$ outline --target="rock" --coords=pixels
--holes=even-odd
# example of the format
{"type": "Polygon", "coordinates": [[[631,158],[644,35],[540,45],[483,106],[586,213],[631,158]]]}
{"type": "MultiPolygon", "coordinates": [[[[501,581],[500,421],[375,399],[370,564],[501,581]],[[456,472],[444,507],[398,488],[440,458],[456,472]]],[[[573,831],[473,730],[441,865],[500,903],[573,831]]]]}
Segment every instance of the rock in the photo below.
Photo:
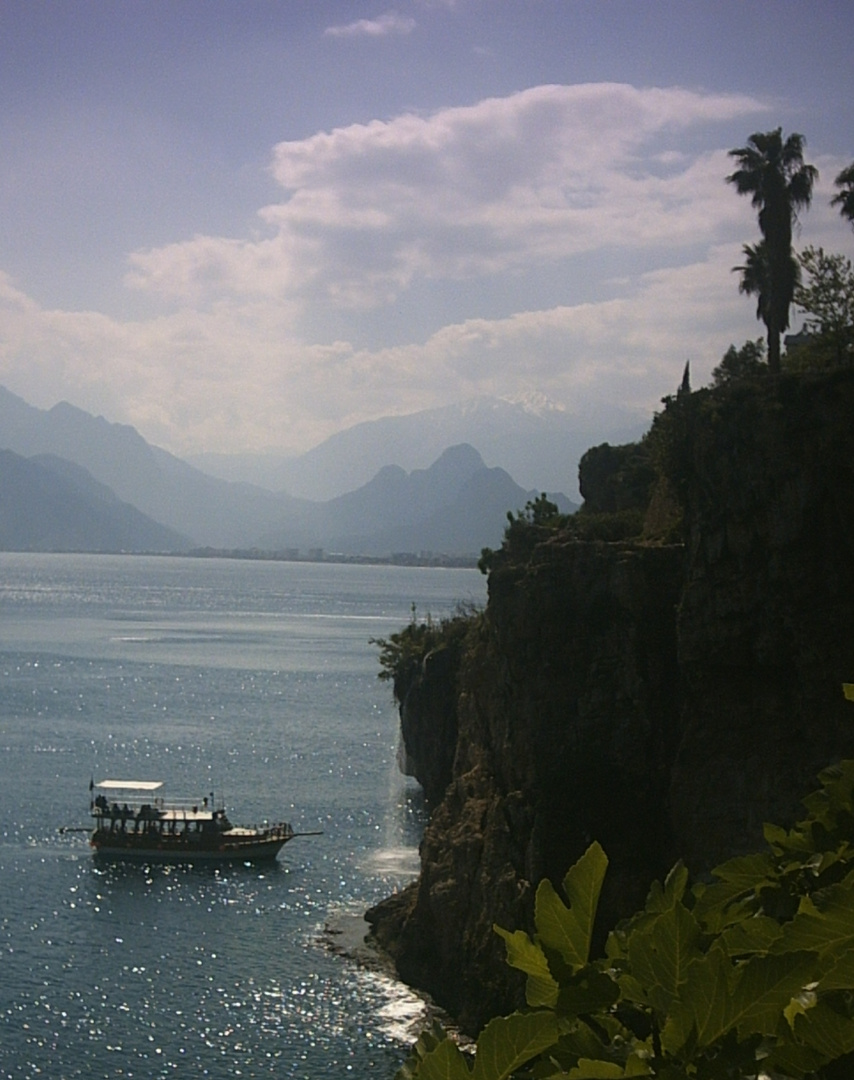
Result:
{"type": "Polygon", "coordinates": [[[699,875],[730,855],[760,847],[764,820],[791,825],[820,768],[854,752],[854,713],[841,694],[841,682],[854,680],[854,391],[854,371],[816,377],[787,377],[682,396],[684,441],[674,486],[683,508],[686,544],[585,543],[554,535],[515,563],[500,562],[490,575],[488,606],[457,654],[425,664],[404,706],[404,734],[436,803],[421,846],[422,869],[418,883],[368,914],[378,941],[388,948],[403,978],[426,990],[470,1032],[522,1002],[522,980],[508,968],[494,926],[532,929],[535,886],[545,876],[556,884],[594,838],[611,859],[597,925],[597,948],[615,921],[641,907],[648,886],[680,857],[699,875]]]}

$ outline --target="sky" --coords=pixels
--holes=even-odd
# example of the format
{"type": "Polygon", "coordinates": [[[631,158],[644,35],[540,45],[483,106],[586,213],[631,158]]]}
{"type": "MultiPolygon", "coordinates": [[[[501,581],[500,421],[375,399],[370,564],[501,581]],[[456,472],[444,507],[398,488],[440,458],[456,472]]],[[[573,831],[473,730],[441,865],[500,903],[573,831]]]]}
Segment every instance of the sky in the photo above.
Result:
{"type": "Polygon", "coordinates": [[[608,434],[630,415],[645,418],[678,386],[687,360],[694,387],[705,383],[728,346],[763,336],[753,300],[737,293],[742,244],[758,239],[755,210],[724,181],[735,165],[727,153],[757,131],[801,132],[820,178],[795,240],[854,257],[854,230],[829,205],[836,173],[854,160],[854,3],[833,0],[399,0],[3,0],[0,15],[0,384],[43,409],[65,400],[111,421],[132,424],[150,441],[175,453],[269,451],[300,453],[356,422],[490,396],[561,409],[608,434]]]}

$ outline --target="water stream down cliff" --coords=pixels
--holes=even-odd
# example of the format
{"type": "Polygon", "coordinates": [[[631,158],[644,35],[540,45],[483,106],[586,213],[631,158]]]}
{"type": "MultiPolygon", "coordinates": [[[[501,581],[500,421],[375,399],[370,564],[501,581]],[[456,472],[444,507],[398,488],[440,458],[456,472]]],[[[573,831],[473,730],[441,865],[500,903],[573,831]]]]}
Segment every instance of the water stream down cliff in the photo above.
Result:
{"type": "Polygon", "coordinates": [[[678,469],[668,478],[682,511],[681,542],[591,542],[552,532],[521,558],[501,560],[490,572],[488,607],[472,621],[464,648],[428,656],[400,706],[409,766],[435,805],[422,842],[420,879],[367,914],[376,938],[390,952],[403,979],[427,991],[469,1031],[521,1003],[521,984],[504,962],[504,946],[492,927],[531,928],[534,889],[544,875],[557,883],[593,838],[600,840],[611,861],[600,910],[601,932],[641,906],[649,884],[680,858],[698,875],[730,855],[759,847],[763,821],[793,822],[817,772],[832,760],[854,755],[854,708],[842,698],[841,683],[854,675],[854,371],[818,376],[794,376],[697,392],[681,402],[678,469]]]}

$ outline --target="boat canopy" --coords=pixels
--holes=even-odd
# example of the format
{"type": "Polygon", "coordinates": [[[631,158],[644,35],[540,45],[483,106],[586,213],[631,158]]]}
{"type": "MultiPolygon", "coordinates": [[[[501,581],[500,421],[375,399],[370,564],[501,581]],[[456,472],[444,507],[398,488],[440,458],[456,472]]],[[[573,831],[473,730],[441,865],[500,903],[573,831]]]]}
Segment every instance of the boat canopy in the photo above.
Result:
{"type": "Polygon", "coordinates": [[[139,791],[152,792],[157,790],[163,786],[163,782],[126,780],[104,780],[94,785],[99,789],[104,789],[128,791],[139,791]]]}

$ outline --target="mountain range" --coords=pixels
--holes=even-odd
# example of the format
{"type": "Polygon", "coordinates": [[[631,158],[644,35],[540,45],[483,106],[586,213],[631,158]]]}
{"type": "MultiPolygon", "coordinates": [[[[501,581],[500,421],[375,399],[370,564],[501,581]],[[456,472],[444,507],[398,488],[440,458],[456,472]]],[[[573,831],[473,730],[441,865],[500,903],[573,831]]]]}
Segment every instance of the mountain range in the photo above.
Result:
{"type": "Polygon", "coordinates": [[[429,466],[447,447],[464,443],[474,445],[488,464],[505,469],[523,488],[566,492],[572,500],[577,498],[578,460],[589,447],[607,440],[615,445],[637,440],[649,426],[649,417],[611,410],[614,419],[607,430],[552,404],[541,395],[531,395],[519,402],[493,397],[481,397],[448,406],[363,422],[337,433],[304,454],[293,458],[278,453],[240,454],[208,453],[188,456],[187,461],[208,473],[227,480],[248,482],[309,499],[329,499],[367,484],[382,467],[393,462],[408,471],[429,466]]]}
{"type": "Polygon", "coordinates": [[[157,523],[129,504],[121,501],[110,488],[97,482],[86,470],[65,459],[49,455],[24,458],[8,450],[0,450],[0,550],[116,552],[129,551],[183,551],[191,546],[188,538],[157,523]]]}
{"type": "MultiPolygon", "coordinates": [[[[394,552],[439,552],[450,555],[474,554],[501,541],[507,512],[521,509],[540,489],[522,489],[503,468],[487,468],[479,452],[466,443],[444,449],[428,468],[408,471],[398,464],[385,464],[362,486],[324,501],[303,498],[257,485],[214,477],[148,442],[131,426],[111,423],[64,402],[48,410],[38,409],[0,386],[0,488],[0,547],[29,550],[186,550],[190,547],[284,549],[318,548],[355,555],[386,556],[394,552]]],[[[574,507],[563,494],[552,496],[565,512],[574,507]]]]}

